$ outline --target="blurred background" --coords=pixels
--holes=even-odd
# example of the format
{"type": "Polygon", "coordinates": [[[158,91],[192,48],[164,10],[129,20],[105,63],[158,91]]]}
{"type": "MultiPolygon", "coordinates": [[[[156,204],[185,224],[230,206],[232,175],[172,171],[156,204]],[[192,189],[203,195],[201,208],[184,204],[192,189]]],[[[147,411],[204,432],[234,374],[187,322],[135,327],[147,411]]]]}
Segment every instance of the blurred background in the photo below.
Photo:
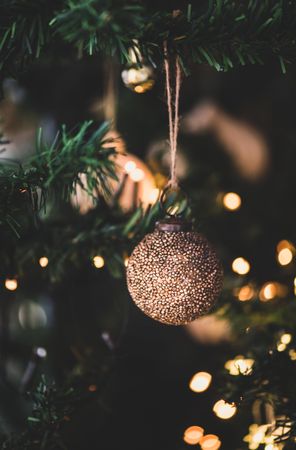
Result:
{"type": "MultiPolygon", "coordinates": [[[[166,326],[149,319],[134,305],[127,291],[125,279],[113,279],[100,256],[82,267],[66,266],[58,283],[44,283],[43,274],[49,264],[46,255],[40,255],[38,275],[28,273],[15,284],[13,275],[1,286],[1,372],[5,381],[0,384],[2,426],[7,431],[21,428],[28,406],[16,393],[21,385],[25,391],[37,375],[43,373],[58,380],[70,375],[74,378],[82,369],[88,371],[88,381],[95,361],[99,369],[87,387],[88,391],[98,391],[99,395],[76,414],[67,438],[71,449],[185,450],[190,448],[190,435],[184,431],[191,426],[203,427],[205,433],[219,436],[223,450],[257,449],[242,441],[253,421],[252,411],[226,411],[214,405],[222,398],[219,374],[227,362],[240,353],[240,342],[235,338],[238,327],[241,334],[250,331],[244,322],[232,324],[230,318],[221,318],[226,296],[235,305],[256,301],[266,304],[294,292],[293,278],[295,271],[292,263],[295,239],[296,135],[294,108],[296,97],[296,68],[292,65],[284,76],[278,65],[272,62],[262,66],[243,67],[224,74],[204,65],[195,66],[188,77],[183,79],[180,103],[181,115],[177,169],[182,188],[187,192],[196,226],[214,245],[221,258],[225,273],[225,291],[211,314],[183,327],[166,326]],[[199,372],[208,373],[192,385],[192,377],[199,372]]],[[[155,202],[169,175],[168,119],[164,93],[164,75],[150,67],[141,75],[136,68],[124,67],[92,57],[73,63],[37,63],[17,82],[8,78],[3,83],[4,98],[0,107],[4,122],[0,157],[24,161],[34,152],[36,129],[42,125],[45,140],[51,142],[62,123],[70,129],[83,120],[92,119],[101,124],[106,118],[113,121],[113,132],[120,136],[119,145],[123,154],[119,170],[127,174],[121,199],[121,208],[129,210],[141,201],[147,204],[155,202]],[[106,78],[109,83],[106,96],[106,78]]],[[[87,197],[78,192],[71,206],[86,215],[92,208],[87,197]]],[[[71,214],[66,207],[62,214],[71,214]]],[[[268,450],[282,447],[262,447],[268,450]]]]}

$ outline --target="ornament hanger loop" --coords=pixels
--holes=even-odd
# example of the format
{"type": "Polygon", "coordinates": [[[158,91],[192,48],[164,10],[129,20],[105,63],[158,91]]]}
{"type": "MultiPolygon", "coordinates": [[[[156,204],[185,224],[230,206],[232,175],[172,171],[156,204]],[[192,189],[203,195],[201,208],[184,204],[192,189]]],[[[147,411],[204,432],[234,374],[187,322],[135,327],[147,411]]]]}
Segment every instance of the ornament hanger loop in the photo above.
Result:
{"type": "Polygon", "coordinates": [[[173,184],[169,182],[165,188],[164,188],[160,197],[160,206],[167,216],[177,218],[181,218],[184,214],[188,206],[188,197],[186,193],[178,186],[171,185],[173,184]]]}
{"type": "Polygon", "coordinates": [[[170,181],[171,185],[175,187],[178,185],[176,171],[176,163],[177,143],[179,124],[179,101],[181,82],[181,70],[178,56],[176,56],[175,61],[174,75],[175,81],[175,85],[174,90],[172,90],[171,69],[170,62],[170,58],[168,52],[167,40],[164,43],[164,64],[166,84],[167,104],[168,109],[169,125],[169,138],[171,158],[171,170],[170,181]]]}

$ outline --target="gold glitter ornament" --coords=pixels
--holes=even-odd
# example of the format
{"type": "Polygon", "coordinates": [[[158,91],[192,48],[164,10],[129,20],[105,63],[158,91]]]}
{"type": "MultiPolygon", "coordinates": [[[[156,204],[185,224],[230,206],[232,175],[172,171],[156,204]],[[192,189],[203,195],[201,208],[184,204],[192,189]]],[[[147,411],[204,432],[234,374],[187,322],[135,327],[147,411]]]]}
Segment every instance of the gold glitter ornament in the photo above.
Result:
{"type": "Polygon", "coordinates": [[[213,306],[222,289],[223,279],[222,268],[214,250],[204,236],[192,230],[191,224],[176,217],[172,217],[157,223],[154,232],[147,234],[134,250],[129,260],[127,270],[127,282],[129,291],[136,305],[147,315],[156,320],[166,324],[177,325],[182,325],[190,322],[207,313],[213,306]]]}
{"type": "Polygon", "coordinates": [[[136,64],[132,64],[123,70],[121,75],[124,85],[129,89],[139,94],[144,93],[152,89],[155,83],[155,75],[152,66],[146,65],[144,64],[140,66],[136,64]]]}

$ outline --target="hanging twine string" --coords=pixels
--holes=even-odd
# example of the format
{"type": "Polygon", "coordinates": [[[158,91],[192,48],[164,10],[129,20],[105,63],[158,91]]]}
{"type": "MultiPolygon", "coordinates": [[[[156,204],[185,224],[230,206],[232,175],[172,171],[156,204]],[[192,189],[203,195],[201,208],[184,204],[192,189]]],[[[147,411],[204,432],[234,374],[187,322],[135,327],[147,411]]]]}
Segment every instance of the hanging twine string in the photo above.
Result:
{"type": "Polygon", "coordinates": [[[175,64],[175,87],[174,92],[172,92],[171,71],[169,57],[168,52],[167,43],[165,40],[164,45],[164,63],[166,82],[167,105],[168,109],[169,125],[169,138],[171,158],[171,170],[170,179],[167,186],[174,189],[178,188],[178,184],[176,172],[176,164],[177,142],[179,126],[179,100],[181,81],[181,70],[179,62],[178,56],[176,57],[175,64]]]}

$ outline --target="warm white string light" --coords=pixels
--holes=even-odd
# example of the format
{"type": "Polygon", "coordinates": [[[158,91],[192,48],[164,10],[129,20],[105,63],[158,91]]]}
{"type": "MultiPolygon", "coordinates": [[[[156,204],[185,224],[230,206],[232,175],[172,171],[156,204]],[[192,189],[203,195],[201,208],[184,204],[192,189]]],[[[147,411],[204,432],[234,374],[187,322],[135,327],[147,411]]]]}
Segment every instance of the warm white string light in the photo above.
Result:
{"type": "Polygon", "coordinates": [[[190,445],[194,445],[198,444],[204,433],[204,429],[198,426],[190,426],[184,431],[184,435],[183,438],[184,442],[190,445]]]}
{"type": "Polygon", "coordinates": [[[192,378],[189,384],[190,389],[194,392],[199,393],[203,392],[208,389],[210,385],[212,380],[212,376],[209,373],[205,372],[197,372],[192,378]]]}
{"type": "Polygon", "coordinates": [[[104,258],[102,256],[98,255],[93,257],[93,263],[96,268],[100,269],[104,267],[105,263],[104,258]]]}
{"type": "Polygon", "coordinates": [[[222,200],[224,208],[230,211],[235,211],[239,209],[241,205],[242,201],[240,196],[236,193],[232,192],[225,193],[222,200]]]}
{"type": "Polygon", "coordinates": [[[49,262],[48,258],[45,256],[44,256],[40,258],[39,261],[39,265],[43,268],[47,267],[47,266],[49,262]]]}
{"type": "Polygon", "coordinates": [[[250,264],[246,259],[242,257],[239,257],[235,259],[234,260],[232,263],[232,270],[236,273],[240,275],[244,275],[248,273],[250,270],[250,264]]]}
{"type": "Polygon", "coordinates": [[[9,279],[9,278],[5,280],[5,287],[7,290],[14,291],[16,290],[18,286],[18,282],[17,280],[13,278],[14,279],[9,279]]]}
{"type": "Polygon", "coordinates": [[[213,410],[217,417],[218,417],[224,420],[227,420],[233,417],[236,413],[237,409],[235,405],[225,402],[225,400],[221,399],[214,404],[213,410]]]}

